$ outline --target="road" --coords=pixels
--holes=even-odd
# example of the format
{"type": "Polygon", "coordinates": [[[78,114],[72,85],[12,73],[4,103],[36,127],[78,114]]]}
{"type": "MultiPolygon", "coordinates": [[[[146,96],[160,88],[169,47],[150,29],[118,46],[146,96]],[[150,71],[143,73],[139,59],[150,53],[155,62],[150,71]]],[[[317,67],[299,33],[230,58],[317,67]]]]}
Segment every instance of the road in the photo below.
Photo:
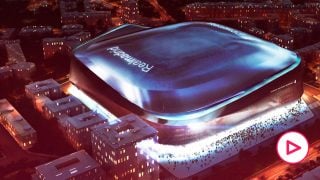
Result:
{"type": "Polygon", "coordinates": [[[162,6],[160,6],[157,0],[150,0],[149,3],[157,10],[160,15],[160,19],[163,21],[171,21],[173,22],[174,20],[166,11],[162,6]]]}
{"type": "MultiPolygon", "coordinates": [[[[283,161],[280,160],[261,170],[253,175],[246,179],[263,179],[260,177],[264,177],[266,179],[276,179],[280,176],[283,176],[288,173],[287,169],[290,167],[294,167],[294,165],[291,165],[283,161]]],[[[320,113],[320,101],[319,103],[320,95],[320,89],[318,89],[312,86],[305,84],[304,87],[304,91],[303,98],[315,115],[319,117],[320,113]],[[319,96],[319,98],[317,101],[317,96],[319,96]]],[[[310,145],[308,154],[307,157],[301,162],[307,162],[311,160],[315,160],[320,155],[319,151],[320,141],[319,139],[312,144],[310,145]]]]}
{"type": "MultiPolygon", "coordinates": [[[[14,166],[16,166],[18,170],[19,168],[16,163],[21,163],[21,162],[25,163],[24,167],[27,167],[28,163],[33,162],[31,161],[36,161],[40,164],[44,163],[52,159],[53,158],[45,157],[44,155],[40,155],[24,150],[20,147],[6,130],[0,124],[0,134],[1,138],[0,145],[0,149],[1,153],[4,157],[0,158],[0,167],[4,168],[10,166],[12,170],[16,170],[14,166]]],[[[2,171],[4,169],[0,169],[0,180],[2,175],[5,175],[2,173],[7,173],[2,171]]]]}
{"type": "Polygon", "coordinates": [[[320,89],[318,89],[314,87],[307,84],[305,84],[304,87],[304,95],[302,96],[305,101],[309,106],[310,108],[316,116],[320,117],[320,89]]]}
{"type": "MultiPolygon", "coordinates": [[[[320,90],[315,88],[316,87],[311,86],[307,84],[305,84],[304,87],[304,94],[311,97],[318,96],[320,94],[320,90]]],[[[316,99],[312,98],[307,98],[307,100],[310,101],[306,103],[310,104],[316,101],[316,99]]]]}
{"type": "MultiPolygon", "coordinates": [[[[287,172],[288,173],[287,169],[290,167],[294,167],[294,165],[291,165],[283,161],[280,161],[280,160],[271,165],[258,172],[252,176],[247,179],[259,180],[261,177],[265,177],[265,179],[275,180],[276,179],[280,176],[284,176],[287,172]]],[[[320,156],[319,152],[320,140],[319,140],[315,142],[310,146],[309,151],[307,157],[301,162],[309,162],[310,160],[314,160],[318,157],[316,156],[320,156]]]]}

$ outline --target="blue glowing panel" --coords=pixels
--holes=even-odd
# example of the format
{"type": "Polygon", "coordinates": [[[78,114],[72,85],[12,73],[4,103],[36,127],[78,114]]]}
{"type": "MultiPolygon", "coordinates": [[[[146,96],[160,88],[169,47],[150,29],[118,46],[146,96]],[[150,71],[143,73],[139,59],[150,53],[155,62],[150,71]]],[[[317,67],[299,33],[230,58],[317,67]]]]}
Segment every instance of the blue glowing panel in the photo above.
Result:
{"type": "Polygon", "coordinates": [[[185,114],[191,113],[230,103],[253,92],[297,67],[300,63],[300,59],[292,52],[252,36],[227,27],[212,23],[196,22],[187,22],[178,24],[132,32],[126,35],[110,38],[106,38],[109,34],[103,35],[81,46],[74,51],[75,58],[86,66],[97,76],[105,82],[125,98],[147,112],[161,116],[185,114]]]}

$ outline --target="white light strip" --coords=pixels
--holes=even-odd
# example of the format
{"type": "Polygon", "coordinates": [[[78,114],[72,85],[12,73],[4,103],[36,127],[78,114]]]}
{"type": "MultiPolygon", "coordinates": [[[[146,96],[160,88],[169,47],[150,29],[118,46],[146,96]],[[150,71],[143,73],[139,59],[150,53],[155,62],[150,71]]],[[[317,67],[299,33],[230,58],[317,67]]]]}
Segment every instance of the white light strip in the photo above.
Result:
{"type": "Polygon", "coordinates": [[[68,88],[67,92],[77,98],[91,110],[99,114],[100,114],[107,119],[109,123],[113,124],[116,123],[118,118],[113,114],[95,101],[88,96],[82,91],[77,88],[76,86],[72,85],[68,88]]]}
{"type": "Polygon", "coordinates": [[[257,117],[250,119],[238,125],[231,128],[215,134],[213,134],[191,143],[183,145],[168,145],[160,144],[151,140],[145,140],[136,144],[142,154],[144,153],[156,160],[167,169],[175,175],[183,177],[194,174],[221,161],[238,153],[240,149],[247,149],[285,130],[294,126],[303,121],[312,117],[312,113],[304,101],[298,101],[288,105],[274,109],[257,117]],[[239,135],[240,132],[248,129],[252,129],[250,132],[252,137],[247,140],[239,135]],[[200,166],[197,162],[204,157],[208,157],[211,161],[204,166],[200,166]],[[263,137],[258,136],[262,132],[266,132],[263,137]],[[303,120],[295,121],[294,118],[298,117],[303,120]],[[188,164],[188,169],[182,164],[188,164]],[[263,130],[270,130],[275,129],[271,132],[263,130]],[[290,125],[288,121],[292,122],[290,125]]]}

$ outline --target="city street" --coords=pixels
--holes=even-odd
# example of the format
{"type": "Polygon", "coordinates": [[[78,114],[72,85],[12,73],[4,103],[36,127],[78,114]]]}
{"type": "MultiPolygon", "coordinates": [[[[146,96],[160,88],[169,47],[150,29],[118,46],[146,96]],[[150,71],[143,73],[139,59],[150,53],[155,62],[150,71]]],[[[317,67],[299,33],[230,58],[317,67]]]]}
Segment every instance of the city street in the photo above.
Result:
{"type": "MultiPolygon", "coordinates": [[[[251,176],[246,179],[257,179],[255,180],[262,179],[277,179],[279,176],[283,176],[288,173],[288,168],[292,168],[298,166],[296,165],[291,165],[281,160],[280,160],[263,169],[251,176]]],[[[304,87],[304,93],[302,97],[308,105],[309,107],[316,116],[319,117],[320,113],[320,104],[319,100],[315,99],[320,95],[320,90],[314,87],[307,84],[305,84],[304,87]]],[[[316,160],[316,159],[319,155],[320,140],[317,140],[317,141],[311,144],[309,148],[309,151],[307,156],[300,164],[308,162],[311,160],[316,160]]]]}
{"type": "Polygon", "coordinates": [[[1,174],[6,172],[7,171],[11,172],[10,171],[19,169],[20,168],[27,168],[30,164],[32,162],[37,164],[38,163],[44,163],[52,159],[52,157],[50,158],[42,155],[38,155],[22,149],[21,148],[10,135],[1,125],[0,128],[0,134],[1,138],[0,145],[0,153],[1,153],[3,157],[0,157],[0,177],[5,174],[1,174]],[[20,165],[20,167],[19,168],[16,164],[18,161],[20,165]]]}
{"type": "Polygon", "coordinates": [[[160,6],[157,0],[151,0],[150,3],[156,10],[160,15],[160,19],[163,21],[174,21],[174,20],[166,11],[162,6],[160,6]]]}
{"type": "MultiPolygon", "coordinates": [[[[284,176],[287,172],[288,168],[292,168],[297,166],[294,165],[291,165],[283,161],[280,160],[278,161],[256,173],[247,179],[256,179],[254,180],[263,179],[268,179],[272,180],[276,179],[280,176],[284,176]]],[[[319,140],[315,142],[309,147],[309,152],[307,156],[300,164],[310,162],[308,161],[313,160],[315,161],[319,155],[320,140],[319,140]]]]}

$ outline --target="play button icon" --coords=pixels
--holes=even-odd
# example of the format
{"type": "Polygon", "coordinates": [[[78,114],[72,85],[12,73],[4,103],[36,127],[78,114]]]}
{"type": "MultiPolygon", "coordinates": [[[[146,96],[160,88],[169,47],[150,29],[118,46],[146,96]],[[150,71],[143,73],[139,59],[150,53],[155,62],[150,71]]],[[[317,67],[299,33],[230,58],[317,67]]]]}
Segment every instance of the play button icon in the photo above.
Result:
{"type": "Polygon", "coordinates": [[[288,140],[287,141],[287,155],[288,155],[295,152],[300,150],[302,148],[300,146],[288,140]]]}
{"type": "Polygon", "coordinates": [[[305,158],[308,153],[309,146],[307,140],[301,133],[293,131],[291,131],[282,135],[279,139],[277,145],[277,151],[280,158],[285,161],[289,163],[297,163],[301,161],[305,158]]]}
{"type": "Polygon", "coordinates": [[[287,155],[289,155],[301,149],[302,148],[298,145],[294,143],[289,140],[286,141],[287,146],[286,151],[287,151],[287,155]]]}

